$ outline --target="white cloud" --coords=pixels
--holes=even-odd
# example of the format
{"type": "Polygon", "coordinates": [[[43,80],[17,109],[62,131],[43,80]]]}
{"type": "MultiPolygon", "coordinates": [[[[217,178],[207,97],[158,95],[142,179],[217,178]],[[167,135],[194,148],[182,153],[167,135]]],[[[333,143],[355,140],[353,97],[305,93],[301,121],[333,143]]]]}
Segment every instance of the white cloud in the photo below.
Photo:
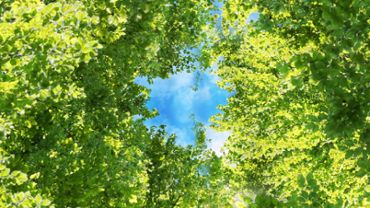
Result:
{"type": "Polygon", "coordinates": [[[208,144],[209,148],[213,150],[218,156],[223,155],[222,146],[223,148],[224,143],[226,140],[231,134],[229,131],[219,132],[215,130],[210,127],[206,127],[206,136],[209,140],[210,138],[210,143],[208,144]]]}
{"type": "Polygon", "coordinates": [[[208,86],[202,86],[201,88],[196,91],[195,92],[197,99],[201,99],[206,101],[210,99],[211,97],[210,87],[208,86]]]}
{"type": "Polygon", "coordinates": [[[192,86],[193,84],[194,77],[194,73],[189,73],[184,72],[174,75],[170,78],[171,82],[171,88],[175,91],[181,88],[188,88],[192,86]]]}
{"type": "MultiPolygon", "coordinates": [[[[212,110],[213,103],[217,100],[218,96],[224,96],[219,93],[219,89],[215,84],[219,77],[209,70],[205,73],[201,73],[201,77],[198,81],[196,76],[200,76],[196,72],[192,73],[183,72],[178,74],[173,75],[167,79],[162,79],[158,78],[153,80],[154,84],[148,84],[144,78],[137,78],[135,82],[151,89],[151,97],[153,98],[149,105],[154,106],[159,110],[159,116],[150,120],[145,122],[147,126],[163,124],[167,125],[167,131],[169,134],[174,133],[178,136],[177,143],[182,145],[191,144],[194,142],[194,137],[192,129],[194,123],[190,116],[195,113],[195,119],[199,119],[207,124],[208,117],[212,110]],[[194,84],[198,84],[198,89],[194,91],[194,84]]],[[[212,141],[207,145],[218,155],[223,154],[221,148],[231,132],[218,132],[206,126],[206,136],[212,141]]]]}
{"type": "MultiPolygon", "coordinates": [[[[197,107],[201,106],[203,102],[208,102],[211,98],[210,86],[205,85],[201,86],[197,91],[193,91],[193,87],[195,79],[195,73],[191,73],[181,72],[183,73],[176,74],[167,79],[155,79],[154,82],[155,84],[147,86],[151,89],[151,96],[162,99],[165,99],[169,102],[166,104],[169,109],[171,109],[176,116],[177,120],[183,123],[189,122],[189,116],[194,112],[197,107]]],[[[139,83],[142,84],[142,82],[139,83]]]]}
{"type": "Polygon", "coordinates": [[[144,86],[149,88],[153,91],[151,92],[152,96],[163,97],[167,97],[165,96],[171,95],[175,92],[180,91],[187,88],[191,88],[193,84],[194,77],[194,73],[193,73],[182,72],[177,74],[173,75],[169,78],[165,79],[157,78],[153,80],[153,84],[149,84],[146,79],[147,78],[141,77],[137,77],[135,81],[136,83],[144,86]]]}
{"type": "Polygon", "coordinates": [[[195,74],[191,73],[181,72],[183,73],[176,74],[167,79],[159,79],[161,78],[154,79],[154,85],[152,85],[148,86],[152,89],[152,93],[157,95],[158,96],[166,96],[174,92],[180,91],[187,88],[191,88],[193,84],[194,75],[195,74]]]}
{"type": "Polygon", "coordinates": [[[166,125],[166,130],[169,135],[174,134],[176,134],[177,140],[176,138],[176,143],[180,145],[185,146],[191,144],[193,144],[192,141],[193,136],[191,131],[189,132],[188,130],[175,127],[171,125],[166,125]]]}
{"type": "Polygon", "coordinates": [[[212,65],[211,69],[207,70],[207,72],[205,74],[212,84],[218,85],[216,84],[218,83],[216,82],[221,81],[221,79],[216,73],[216,72],[218,68],[218,64],[216,63],[212,65]]]}
{"type": "Polygon", "coordinates": [[[222,80],[221,79],[219,76],[215,75],[211,75],[209,76],[211,81],[211,82],[217,85],[218,82],[222,80]]]}

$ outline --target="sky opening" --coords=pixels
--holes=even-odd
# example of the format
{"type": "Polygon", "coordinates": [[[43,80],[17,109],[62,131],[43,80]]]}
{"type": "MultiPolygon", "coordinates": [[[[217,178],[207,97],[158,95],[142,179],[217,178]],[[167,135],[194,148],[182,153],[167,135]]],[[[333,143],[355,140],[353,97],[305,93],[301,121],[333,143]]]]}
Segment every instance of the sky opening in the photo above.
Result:
{"type": "Polygon", "coordinates": [[[152,98],[146,103],[149,109],[155,109],[159,112],[158,116],[145,122],[148,127],[153,126],[166,125],[166,129],[168,133],[177,135],[177,144],[184,145],[194,144],[195,136],[193,131],[194,121],[200,122],[205,126],[207,138],[212,139],[211,143],[209,143],[209,147],[217,153],[220,153],[220,149],[225,139],[229,136],[229,132],[217,132],[209,127],[210,123],[209,120],[211,116],[220,112],[216,106],[227,104],[227,99],[230,95],[228,92],[218,87],[216,82],[220,78],[208,71],[202,71],[197,70],[193,73],[183,72],[173,75],[169,78],[165,79],[158,78],[153,80],[153,84],[149,84],[145,78],[137,78],[136,83],[143,85],[151,90],[150,97],[152,98]]]}
{"type": "MultiPolygon", "coordinates": [[[[159,116],[144,122],[147,127],[165,125],[168,133],[177,135],[177,143],[181,145],[193,145],[195,141],[195,136],[193,129],[195,122],[201,122],[204,126],[206,130],[206,137],[212,141],[207,145],[219,155],[222,154],[221,148],[226,139],[230,136],[231,132],[218,132],[211,128],[209,121],[210,117],[220,112],[216,106],[227,104],[227,98],[232,94],[218,87],[217,82],[219,79],[211,70],[203,71],[197,70],[193,72],[183,72],[175,74],[166,79],[157,78],[153,80],[153,84],[149,84],[146,78],[140,77],[136,79],[136,83],[145,86],[151,90],[150,96],[151,98],[147,103],[148,109],[157,109],[159,116]]],[[[259,13],[255,12],[248,17],[247,22],[256,21],[259,17],[259,13]]],[[[213,70],[217,70],[217,67],[213,67],[213,70]]],[[[223,5],[220,2],[219,8],[223,5]]]]}

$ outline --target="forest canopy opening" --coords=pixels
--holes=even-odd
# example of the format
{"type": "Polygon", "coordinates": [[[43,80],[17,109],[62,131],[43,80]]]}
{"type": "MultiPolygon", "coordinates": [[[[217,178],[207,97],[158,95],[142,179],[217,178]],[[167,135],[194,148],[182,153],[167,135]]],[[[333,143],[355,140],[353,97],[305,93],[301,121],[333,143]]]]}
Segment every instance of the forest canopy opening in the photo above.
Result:
{"type": "MultiPolygon", "coordinates": [[[[369,44],[370,36],[369,3],[359,0],[331,1],[234,0],[215,2],[204,0],[116,0],[106,1],[84,0],[79,1],[63,0],[0,0],[0,207],[366,207],[370,205],[369,153],[370,135],[370,101],[369,44]],[[175,88],[187,71],[194,72],[196,62],[202,70],[214,67],[218,87],[231,93],[223,97],[228,99],[216,111],[214,106],[201,101],[220,100],[197,92],[217,85],[195,85],[191,92],[180,88],[176,92],[180,100],[193,96],[191,102],[204,105],[194,110],[197,115],[206,115],[207,121],[195,122],[193,145],[183,146],[176,143],[176,136],[166,131],[161,120],[151,127],[147,124],[158,114],[147,105],[150,95],[150,86],[137,82],[139,76],[151,81],[171,77],[181,76],[168,87],[175,88]],[[220,137],[215,131],[227,132],[224,154],[217,154],[207,147],[207,134],[220,137]],[[196,54],[189,52],[189,48],[200,49],[196,54]],[[208,117],[215,113],[208,124],[208,117]]],[[[186,106],[174,103],[181,111],[186,112],[186,106]]],[[[166,114],[181,119],[185,114],[174,115],[171,111],[166,114]]],[[[191,140],[189,134],[178,137],[191,140]]],[[[166,100],[158,97],[158,102],[166,100]]]]}

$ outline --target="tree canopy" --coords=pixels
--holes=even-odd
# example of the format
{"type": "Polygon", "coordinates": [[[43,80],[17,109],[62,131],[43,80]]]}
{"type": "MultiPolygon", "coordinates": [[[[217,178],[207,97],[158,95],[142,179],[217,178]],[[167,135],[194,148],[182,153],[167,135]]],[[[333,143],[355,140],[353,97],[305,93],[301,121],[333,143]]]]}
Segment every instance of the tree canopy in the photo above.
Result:
{"type": "Polygon", "coordinates": [[[370,89],[369,56],[369,4],[362,1],[275,1],[254,0],[250,1],[225,1],[222,17],[222,27],[217,36],[212,37],[216,43],[213,47],[212,57],[216,60],[222,57],[217,73],[222,79],[219,85],[235,94],[228,99],[228,104],[222,107],[223,113],[214,117],[215,127],[233,132],[226,145],[228,153],[225,157],[225,162],[229,167],[233,180],[242,181],[241,186],[252,190],[258,194],[256,204],[265,207],[279,206],[296,207],[356,207],[369,205],[369,175],[370,171],[369,166],[370,89]],[[260,18],[255,22],[245,21],[252,12],[258,12],[260,18]]]}
{"type": "MultiPolygon", "coordinates": [[[[66,0],[56,1],[23,0],[25,1],[1,1],[0,41],[1,71],[0,117],[1,179],[0,202],[5,207],[14,207],[51,206],[50,202],[58,207],[142,207],[151,202],[145,199],[152,194],[157,196],[152,181],[151,164],[155,166],[156,158],[150,153],[157,150],[152,134],[143,124],[143,119],[152,117],[154,113],[146,109],[145,102],[148,96],[148,90],[132,82],[138,76],[144,76],[150,79],[156,77],[166,77],[178,70],[184,70],[195,57],[187,56],[187,49],[197,46],[202,36],[202,28],[206,23],[208,18],[206,10],[213,5],[205,1],[70,1],[66,0]],[[143,117],[135,121],[134,115],[143,117]]],[[[170,142],[167,151],[185,151],[183,156],[195,161],[186,151],[170,142]]],[[[176,164],[178,168],[187,170],[187,164],[176,164]]],[[[194,172],[192,165],[189,171],[194,172]]]]}
{"type": "Polygon", "coordinates": [[[101,0],[0,0],[0,207],[368,207],[370,203],[370,98],[369,45],[370,35],[369,2],[358,0],[338,1],[268,0],[231,0],[218,3],[208,0],[101,0]],[[164,126],[148,128],[143,122],[157,115],[145,106],[150,94],[148,89],[133,82],[139,76],[151,81],[155,78],[166,78],[177,72],[194,70],[197,65],[207,68],[217,65],[216,74],[220,77],[219,86],[231,92],[228,103],[220,108],[222,112],[212,118],[213,128],[232,133],[226,142],[224,155],[218,156],[208,148],[204,127],[198,123],[194,125],[195,145],[181,146],[176,143],[176,135],[168,135],[164,126]],[[255,21],[249,20],[251,13],[257,13],[260,17],[255,21]],[[191,49],[199,49],[199,53],[193,53],[191,49]]]}

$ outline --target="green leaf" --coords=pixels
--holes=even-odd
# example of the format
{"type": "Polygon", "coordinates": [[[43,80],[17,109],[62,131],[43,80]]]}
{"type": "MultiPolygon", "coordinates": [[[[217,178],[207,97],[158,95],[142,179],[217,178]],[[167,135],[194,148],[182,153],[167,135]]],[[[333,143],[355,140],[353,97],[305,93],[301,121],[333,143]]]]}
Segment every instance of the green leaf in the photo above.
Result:
{"type": "Polygon", "coordinates": [[[27,175],[19,171],[14,171],[11,173],[11,177],[13,177],[17,185],[20,185],[26,182],[28,179],[27,175]]]}

